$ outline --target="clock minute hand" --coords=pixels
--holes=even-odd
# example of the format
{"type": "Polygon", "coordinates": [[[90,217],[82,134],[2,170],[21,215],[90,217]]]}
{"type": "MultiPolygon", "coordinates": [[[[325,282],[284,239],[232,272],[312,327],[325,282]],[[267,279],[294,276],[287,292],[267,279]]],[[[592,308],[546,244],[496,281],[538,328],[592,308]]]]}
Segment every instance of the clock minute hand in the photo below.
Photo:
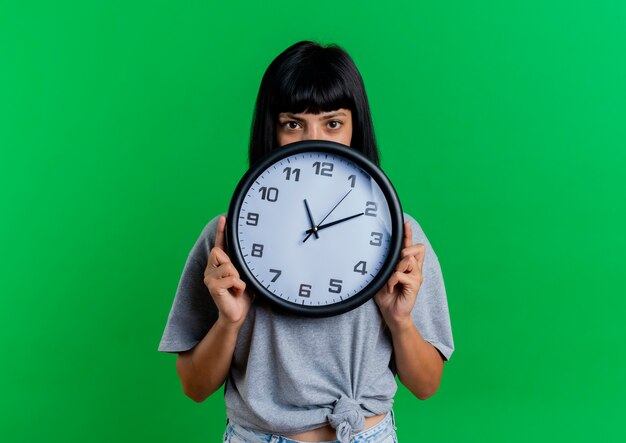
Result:
{"type": "Polygon", "coordinates": [[[357,214],[337,220],[329,223],[317,226],[306,231],[304,231],[308,234],[315,233],[318,231],[337,224],[341,223],[360,216],[365,214],[362,212],[358,214],[357,214]]]}
{"type": "MultiPolygon", "coordinates": [[[[320,224],[324,222],[326,219],[339,205],[349,194],[352,190],[351,188],[340,200],[326,215],[320,222],[320,224]]],[[[313,226],[312,231],[313,232],[308,232],[308,234],[303,241],[303,244],[311,236],[314,231],[315,233],[318,228],[318,226],[313,226]]]]}

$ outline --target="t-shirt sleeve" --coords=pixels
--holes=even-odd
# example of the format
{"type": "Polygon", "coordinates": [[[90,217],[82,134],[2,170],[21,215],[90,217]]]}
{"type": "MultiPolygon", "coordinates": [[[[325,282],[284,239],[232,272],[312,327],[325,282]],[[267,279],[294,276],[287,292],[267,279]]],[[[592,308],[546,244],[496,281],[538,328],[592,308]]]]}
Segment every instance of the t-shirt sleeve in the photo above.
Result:
{"type": "Polygon", "coordinates": [[[440,263],[430,243],[426,237],[420,225],[411,216],[404,214],[405,220],[411,223],[413,238],[413,243],[424,243],[426,248],[426,255],[422,270],[423,281],[418,293],[417,301],[412,311],[414,321],[420,333],[424,339],[438,349],[445,359],[448,361],[454,350],[454,345],[447,299],[440,263]]]}
{"type": "Polygon", "coordinates": [[[218,311],[207,288],[204,283],[204,272],[208,259],[209,252],[214,244],[218,218],[216,217],[207,224],[188,255],[176,292],[174,299],[160,343],[157,351],[174,353],[189,350],[202,340],[217,319],[218,311]]]}

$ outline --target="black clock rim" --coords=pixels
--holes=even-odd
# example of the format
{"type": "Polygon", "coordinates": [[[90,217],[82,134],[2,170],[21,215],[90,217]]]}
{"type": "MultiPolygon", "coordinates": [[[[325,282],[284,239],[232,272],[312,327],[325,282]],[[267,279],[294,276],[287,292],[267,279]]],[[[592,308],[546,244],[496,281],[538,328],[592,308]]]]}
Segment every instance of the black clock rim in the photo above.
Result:
{"type": "Polygon", "coordinates": [[[241,179],[235,189],[229,206],[225,236],[227,250],[234,265],[247,285],[257,296],[261,296],[277,307],[286,312],[308,317],[327,317],[342,314],[354,309],[371,299],[388,280],[393,272],[400,254],[404,235],[403,226],[403,213],[399,198],[391,182],[381,169],[359,152],[345,145],[328,141],[308,140],[289,144],[269,153],[250,168],[241,179]],[[323,152],[346,158],[368,173],[378,184],[389,205],[392,231],[389,250],[386,260],[378,274],[366,287],[346,300],[328,305],[302,305],[289,302],[273,294],[259,282],[249,270],[238,246],[238,217],[245,195],[242,191],[249,188],[268,167],[284,158],[304,152],[323,152]]]}

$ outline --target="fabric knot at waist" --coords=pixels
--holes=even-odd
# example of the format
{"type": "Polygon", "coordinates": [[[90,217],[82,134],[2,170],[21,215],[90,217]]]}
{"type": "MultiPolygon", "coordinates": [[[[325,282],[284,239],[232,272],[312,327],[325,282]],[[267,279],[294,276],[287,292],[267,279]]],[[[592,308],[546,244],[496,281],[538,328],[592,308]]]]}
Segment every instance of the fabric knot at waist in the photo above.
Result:
{"type": "Polygon", "coordinates": [[[349,443],[351,436],[363,430],[365,425],[365,418],[360,406],[356,401],[342,395],[337,401],[334,406],[332,413],[328,415],[328,420],[332,427],[336,429],[337,439],[342,443],[349,443]]]}

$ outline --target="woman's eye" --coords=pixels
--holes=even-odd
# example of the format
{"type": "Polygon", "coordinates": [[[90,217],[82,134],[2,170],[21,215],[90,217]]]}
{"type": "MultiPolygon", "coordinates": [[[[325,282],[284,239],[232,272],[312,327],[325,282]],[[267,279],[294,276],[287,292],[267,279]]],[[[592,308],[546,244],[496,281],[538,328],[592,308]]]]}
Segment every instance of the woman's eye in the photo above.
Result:
{"type": "Polygon", "coordinates": [[[282,124],[288,129],[293,130],[298,129],[299,125],[298,122],[294,121],[288,121],[282,124]]]}
{"type": "Polygon", "coordinates": [[[337,129],[341,127],[341,123],[342,122],[333,120],[333,121],[328,122],[328,127],[331,129],[337,129]]]}

